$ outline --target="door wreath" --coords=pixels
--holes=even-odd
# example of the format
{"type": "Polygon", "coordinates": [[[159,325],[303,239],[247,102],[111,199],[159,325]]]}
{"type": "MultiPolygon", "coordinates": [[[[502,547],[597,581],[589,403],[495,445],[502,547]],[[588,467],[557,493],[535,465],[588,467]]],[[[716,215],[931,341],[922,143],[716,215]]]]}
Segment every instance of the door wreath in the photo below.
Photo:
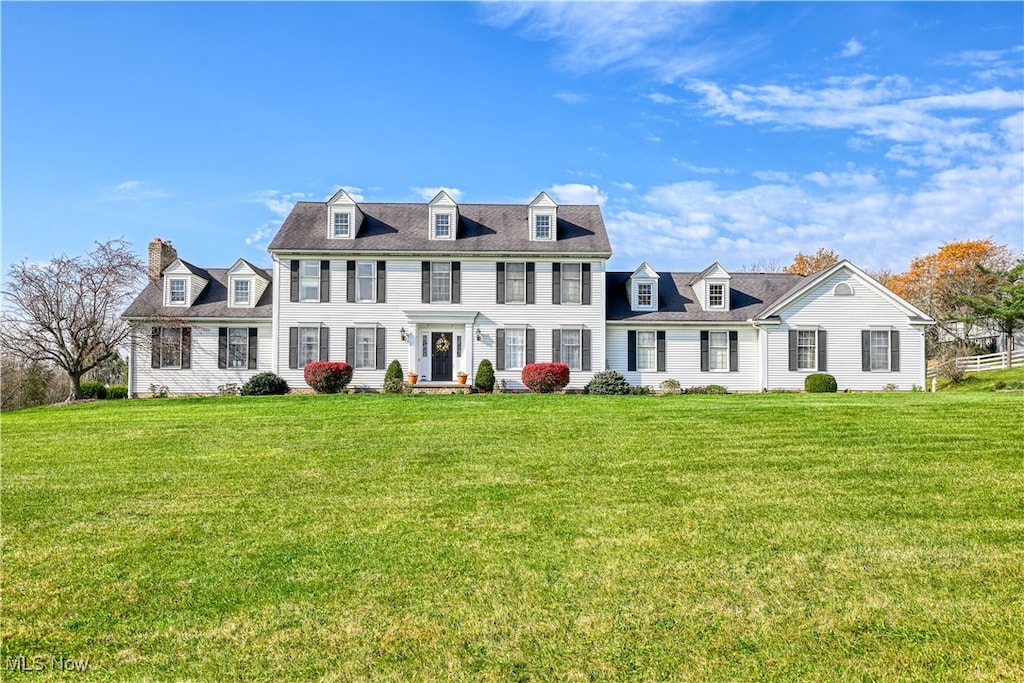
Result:
{"type": "Polygon", "coordinates": [[[439,353],[446,353],[450,348],[450,342],[443,333],[440,338],[436,341],[435,348],[439,353]]]}

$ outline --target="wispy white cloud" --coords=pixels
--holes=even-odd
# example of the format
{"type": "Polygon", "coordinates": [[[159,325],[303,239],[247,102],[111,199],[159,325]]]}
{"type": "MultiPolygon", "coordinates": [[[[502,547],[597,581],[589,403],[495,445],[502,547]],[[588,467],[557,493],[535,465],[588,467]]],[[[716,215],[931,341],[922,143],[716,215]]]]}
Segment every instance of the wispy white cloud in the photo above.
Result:
{"type": "Polygon", "coordinates": [[[651,134],[647,134],[645,137],[645,141],[652,143],[659,143],[663,140],[661,138],[655,135],[651,134]]]}
{"type": "Polygon", "coordinates": [[[636,185],[632,183],[628,182],[613,182],[612,184],[617,187],[626,191],[631,192],[636,189],[636,185]]]}
{"type": "Polygon", "coordinates": [[[279,227],[279,223],[273,222],[268,222],[254,231],[244,239],[246,245],[259,247],[265,249],[271,238],[276,232],[279,227]]]}
{"type": "Polygon", "coordinates": [[[276,190],[266,190],[256,194],[252,200],[263,205],[282,219],[286,217],[297,201],[312,201],[312,196],[306,193],[300,192],[287,193],[276,190]]]}
{"type": "Polygon", "coordinates": [[[416,187],[412,188],[413,192],[423,200],[428,202],[434,198],[439,192],[444,191],[456,202],[460,202],[464,192],[458,188],[443,186],[437,186],[435,187],[416,187]]]}
{"type": "Polygon", "coordinates": [[[113,186],[101,187],[100,198],[106,201],[129,202],[145,201],[166,198],[170,196],[167,192],[159,189],[151,188],[147,182],[139,180],[128,180],[113,186]]]}
{"type": "Polygon", "coordinates": [[[674,104],[679,102],[680,100],[665,94],[658,92],[646,94],[645,97],[649,100],[657,104],[674,104]]]}
{"type": "Polygon", "coordinates": [[[792,182],[792,178],[789,173],[781,171],[758,171],[753,173],[754,177],[765,182],[777,182],[788,183],[792,182]]]}
{"type": "Polygon", "coordinates": [[[855,39],[851,39],[846,42],[840,55],[842,57],[846,58],[855,56],[863,52],[865,48],[861,42],[855,39]]]}
{"type": "Polygon", "coordinates": [[[725,168],[700,166],[684,160],[673,158],[672,161],[674,165],[696,174],[706,175],[721,174],[731,175],[736,173],[736,170],[732,168],[725,168]]]}
{"type": "Polygon", "coordinates": [[[588,98],[585,94],[569,91],[560,91],[553,94],[554,98],[568,104],[578,104],[586,102],[588,98]]]}
{"type": "Polygon", "coordinates": [[[600,190],[598,186],[576,183],[552,185],[549,194],[558,203],[563,204],[604,205],[608,198],[606,193],[600,190]]]}

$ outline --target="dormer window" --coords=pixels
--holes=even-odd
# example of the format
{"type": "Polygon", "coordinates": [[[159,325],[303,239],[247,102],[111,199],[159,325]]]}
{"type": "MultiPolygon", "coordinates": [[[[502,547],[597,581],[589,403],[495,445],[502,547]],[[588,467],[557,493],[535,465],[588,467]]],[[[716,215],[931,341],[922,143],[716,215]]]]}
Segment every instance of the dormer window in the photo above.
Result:
{"type": "Polygon", "coordinates": [[[451,218],[450,214],[445,214],[439,213],[434,215],[434,233],[433,235],[435,239],[448,239],[451,235],[451,218]]]}
{"type": "Polygon", "coordinates": [[[542,192],[528,205],[529,229],[529,239],[537,241],[553,241],[557,239],[556,231],[558,206],[546,193],[542,192]]]}
{"type": "Polygon", "coordinates": [[[333,228],[332,237],[337,238],[346,238],[351,236],[351,214],[344,212],[339,213],[335,213],[333,217],[333,228]]]}
{"type": "Polygon", "coordinates": [[[724,308],[725,302],[724,284],[718,283],[708,283],[708,304],[709,308],[724,308]]]}
{"type": "Polygon", "coordinates": [[[186,301],[186,280],[182,278],[174,278],[169,280],[169,301],[170,305],[185,305],[186,301]]]}
{"type": "Polygon", "coordinates": [[[235,279],[233,289],[233,306],[248,306],[251,301],[251,281],[247,279],[235,279]]]}
{"type": "Polygon", "coordinates": [[[637,283],[637,306],[640,308],[648,308],[652,306],[653,286],[651,283],[637,283]]]}
{"type": "Polygon", "coordinates": [[[535,217],[534,230],[534,235],[535,239],[542,240],[550,239],[551,233],[551,226],[550,221],[551,217],[548,215],[538,215],[535,217]]]}

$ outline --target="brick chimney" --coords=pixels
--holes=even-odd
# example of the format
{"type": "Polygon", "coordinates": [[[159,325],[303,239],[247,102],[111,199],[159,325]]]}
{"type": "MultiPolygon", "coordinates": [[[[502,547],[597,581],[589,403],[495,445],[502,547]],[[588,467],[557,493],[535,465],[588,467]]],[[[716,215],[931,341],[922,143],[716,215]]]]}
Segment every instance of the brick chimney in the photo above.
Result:
{"type": "Polygon", "coordinates": [[[159,280],[164,269],[165,269],[178,258],[177,253],[170,241],[165,241],[157,237],[149,244],[148,261],[148,275],[150,279],[154,281],[159,280]]]}

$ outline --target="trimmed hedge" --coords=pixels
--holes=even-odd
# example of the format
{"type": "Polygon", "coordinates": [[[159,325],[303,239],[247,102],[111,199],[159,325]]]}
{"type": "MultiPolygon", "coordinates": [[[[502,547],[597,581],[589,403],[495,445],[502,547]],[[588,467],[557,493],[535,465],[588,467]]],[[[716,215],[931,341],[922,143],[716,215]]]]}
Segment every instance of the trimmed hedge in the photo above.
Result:
{"type": "Polygon", "coordinates": [[[623,375],[617,371],[613,370],[607,370],[596,373],[584,388],[584,393],[588,394],[607,395],[625,395],[630,393],[631,387],[623,375]]]}
{"type": "Polygon", "coordinates": [[[835,378],[831,374],[825,373],[816,373],[808,375],[805,379],[805,391],[809,393],[837,393],[837,383],[835,378]]]}
{"type": "Polygon", "coordinates": [[[107,398],[107,392],[106,387],[102,382],[94,381],[87,381],[80,384],[80,395],[82,399],[103,399],[107,398]]]}
{"type": "Polygon", "coordinates": [[[128,389],[127,385],[112,385],[106,388],[106,399],[124,399],[128,398],[128,389]]]}
{"type": "Polygon", "coordinates": [[[351,365],[346,362],[318,361],[307,364],[304,368],[304,381],[318,393],[338,393],[344,390],[352,379],[353,369],[351,365]]]}
{"type": "Polygon", "coordinates": [[[570,382],[570,371],[568,365],[561,363],[535,363],[526,365],[522,371],[521,378],[524,384],[532,391],[536,393],[550,393],[562,389],[570,382]]]}
{"type": "Polygon", "coordinates": [[[246,396],[281,395],[289,393],[290,389],[286,381],[282,378],[272,372],[263,372],[255,375],[248,380],[242,387],[240,391],[241,395],[246,396]]]}
{"type": "Polygon", "coordinates": [[[479,364],[474,380],[474,385],[476,389],[482,392],[490,392],[494,390],[495,378],[493,367],[489,359],[484,358],[479,364]]]}

